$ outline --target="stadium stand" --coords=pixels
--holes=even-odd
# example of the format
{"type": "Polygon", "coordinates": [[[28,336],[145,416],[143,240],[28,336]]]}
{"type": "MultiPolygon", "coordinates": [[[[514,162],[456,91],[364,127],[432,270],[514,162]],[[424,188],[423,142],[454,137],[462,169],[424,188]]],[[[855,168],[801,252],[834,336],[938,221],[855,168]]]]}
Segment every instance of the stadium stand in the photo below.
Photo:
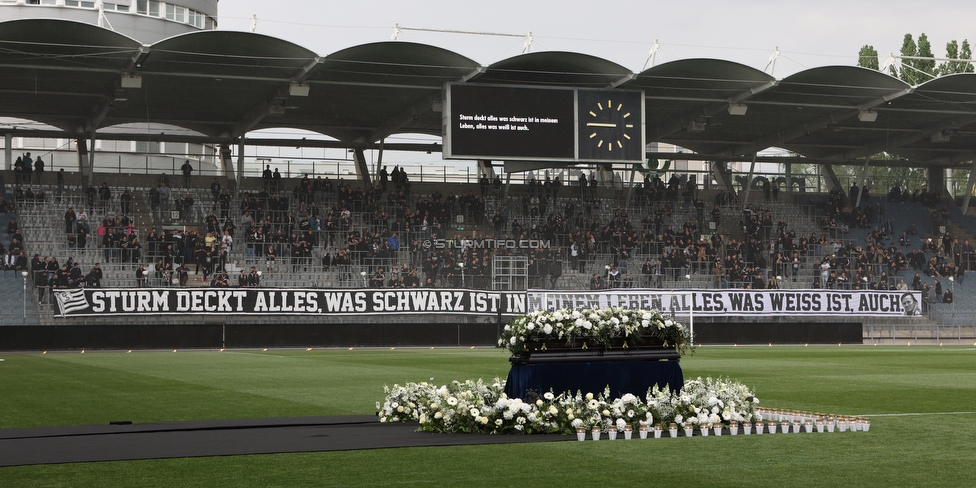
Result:
{"type": "MultiPolygon", "coordinates": [[[[631,192],[613,188],[590,189],[532,181],[504,192],[475,185],[390,185],[386,193],[362,188],[355,183],[325,178],[283,180],[287,188],[263,188],[260,181],[248,182],[234,196],[226,187],[216,192],[202,185],[173,189],[169,201],[159,198],[160,185],[122,178],[96,188],[67,187],[60,194],[52,187],[29,196],[18,188],[10,196],[17,214],[5,214],[3,223],[18,219],[27,256],[56,261],[30,273],[28,313],[42,323],[53,316],[49,287],[100,286],[104,287],[261,286],[294,288],[451,287],[486,289],[738,288],[776,287],[780,288],[897,289],[901,281],[922,290],[929,314],[945,326],[963,322],[966,315],[976,313],[966,298],[974,293],[966,279],[961,245],[953,260],[942,256],[946,246],[930,223],[934,210],[917,201],[889,202],[886,196],[871,196],[855,209],[840,194],[764,196],[761,192],[745,206],[715,190],[689,191],[679,184],[650,181],[631,192]],[[548,246],[478,248],[476,239],[552,243],[548,246]],[[956,300],[941,304],[948,290],[956,300]],[[67,279],[58,274],[66,266],[67,279]]],[[[4,300],[22,296],[22,280],[5,271],[4,300]]],[[[10,249],[12,233],[3,242],[10,249]]]]}

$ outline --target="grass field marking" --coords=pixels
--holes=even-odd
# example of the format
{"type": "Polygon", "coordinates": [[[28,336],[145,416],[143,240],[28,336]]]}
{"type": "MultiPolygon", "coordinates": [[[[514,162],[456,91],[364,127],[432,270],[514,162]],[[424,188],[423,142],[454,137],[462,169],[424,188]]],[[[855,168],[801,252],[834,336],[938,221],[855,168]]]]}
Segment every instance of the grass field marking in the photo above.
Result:
{"type": "Polygon", "coordinates": [[[263,357],[271,357],[291,359],[295,358],[295,356],[286,356],[271,354],[251,352],[239,351],[223,351],[224,354],[249,355],[263,357]]]}
{"type": "Polygon", "coordinates": [[[858,415],[865,417],[910,417],[933,416],[960,415],[976,415],[976,412],[931,412],[923,413],[908,413],[886,414],[870,414],[858,415]]]}

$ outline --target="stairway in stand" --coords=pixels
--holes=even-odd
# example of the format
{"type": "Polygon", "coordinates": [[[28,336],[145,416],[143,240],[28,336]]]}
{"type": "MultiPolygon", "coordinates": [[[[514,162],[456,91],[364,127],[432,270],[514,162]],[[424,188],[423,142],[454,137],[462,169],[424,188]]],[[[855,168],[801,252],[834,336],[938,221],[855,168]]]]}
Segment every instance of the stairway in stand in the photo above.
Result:
{"type": "Polygon", "coordinates": [[[129,215],[136,224],[140,240],[145,246],[145,239],[154,225],[151,213],[146,202],[143,192],[138,190],[130,191],[132,197],[129,215]]]}

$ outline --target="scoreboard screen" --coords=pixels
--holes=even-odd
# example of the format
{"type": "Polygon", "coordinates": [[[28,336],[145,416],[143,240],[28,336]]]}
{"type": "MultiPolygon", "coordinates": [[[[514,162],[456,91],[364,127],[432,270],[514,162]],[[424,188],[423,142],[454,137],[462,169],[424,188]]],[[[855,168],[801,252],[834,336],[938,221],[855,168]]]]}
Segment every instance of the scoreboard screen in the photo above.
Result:
{"type": "Polygon", "coordinates": [[[454,84],[448,86],[445,108],[445,158],[494,159],[510,158],[532,160],[575,159],[574,90],[510,86],[454,84]]]}
{"type": "Polygon", "coordinates": [[[645,153],[644,118],[644,96],[640,91],[606,89],[453,83],[446,85],[443,115],[444,159],[477,159],[579,162],[643,162],[645,153]]]}

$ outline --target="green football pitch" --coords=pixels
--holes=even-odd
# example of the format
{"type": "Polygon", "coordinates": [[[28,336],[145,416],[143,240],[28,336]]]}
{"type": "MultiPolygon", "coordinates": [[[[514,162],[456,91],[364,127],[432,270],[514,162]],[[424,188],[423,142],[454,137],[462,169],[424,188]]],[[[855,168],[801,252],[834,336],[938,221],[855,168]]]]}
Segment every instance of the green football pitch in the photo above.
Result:
{"type": "MultiPolygon", "coordinates": [[[[681,361],[685,377],[726,377],[752,386],[764,407],[869,417],[871,431],[822,434],[702,437],[610,442],[569,442],[422,448],[47,465],[0,468],[0,487],[45,486],[415,486],[422,485],[467,486],[645,486],[974,486],[972,468],[976,453],[976,347],[902,346],[842,346],[794,347],[701,347],[681,361]]],[[[126,420],[136,423],[189,420],[374,414],[384,385],[429,380],[442,385],[453,380],[506,377],[508,353],[499,349],[381,349],[87,352],[0,353],[0,428],[98,424],[126,420]]]]}

